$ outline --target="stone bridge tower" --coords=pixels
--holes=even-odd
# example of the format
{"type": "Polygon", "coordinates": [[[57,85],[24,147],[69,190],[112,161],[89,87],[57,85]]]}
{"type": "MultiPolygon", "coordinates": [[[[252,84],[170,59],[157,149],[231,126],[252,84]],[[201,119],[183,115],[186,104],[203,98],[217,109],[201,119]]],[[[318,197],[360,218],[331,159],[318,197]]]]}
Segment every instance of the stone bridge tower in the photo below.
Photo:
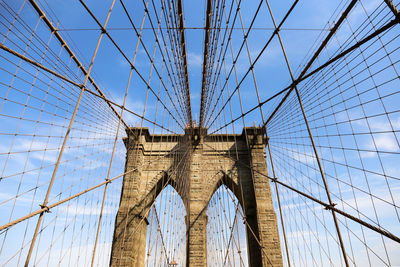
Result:
{"type": "Polygon", "coordinates": [[[283,266],[276,216],[273,208],[269,180],[262,174],[267,174],[267,167],[265,157],[265,151],[266,139],[264,129],[256,127],[248,127],[243,129],[242,134],[218,135],[206,135],[206,129],[192,128],[186,130],[185,134],[179,135],[150,135],[147,128],[132,128],[128,133],[128,138],[124,140],[127,149],[126,164],[126,172],[135,169],[124,177],[119,210],[117,216],[112,247],[111,266],[144,266],[146,241],[148,210],[164,187],[168,184],[176,188],[182,199],[186,208],[187,266],[207,266],[207,214],[206,210],[210,199],[219,186],[224,184],[237,196],[245,215],[249,266],[283,266]]]}

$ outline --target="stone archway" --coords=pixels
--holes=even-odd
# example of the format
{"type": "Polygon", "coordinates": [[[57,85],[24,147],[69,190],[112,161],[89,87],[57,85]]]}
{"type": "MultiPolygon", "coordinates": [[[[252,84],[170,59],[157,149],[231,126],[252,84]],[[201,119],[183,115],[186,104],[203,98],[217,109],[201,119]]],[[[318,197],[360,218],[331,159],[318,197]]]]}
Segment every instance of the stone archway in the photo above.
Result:
{"type": "Polygon", "coordinates": [[[110,266],[143,266],[145,259],[146,240],[148,221],[148,216],[150,209],[157,197],[167,185],[171,185],[180,196],[186,206],[185,200],[187,197],[179,193],[186,191],[180,187],[183,178],[187,174],[179,172],[179,166],[187,159],[176,157],[176,150],[181,149],[182,136],[171,138],[150,138],[147,128],[136,128],[131,132],[135,133],[124,140],[127,149],[125,171],[130,173],[124,176],[121,194],[120,206],[116,217],[110,264],[110,266]],[[151,143],[152,149],[149,148],[150,141],[156,141],[151,143]],[[158,151],[156,154],[152,151],[158,151]]]}
{"type": "Polygon", "coordinates": [[[136,168],[135,172],[124,177],[123,190],[121,197],[121,205],[117,216],[113,244],[111,266],[142,266],[144,261],[144,244],[143,251],[138,247],[146,241],[146,214],[142,213],[152,202],[166,183],[174,184],[184,203],[187,211],[186,222],[187,266],[207,266],[207,217],[206,210],[210,199],[214,191],[222,184],[226,184],[236,195],[242,205],[245,214],[249,261],[249,266],[282,266],[282,257],[276,217],[272,202],[269,181],[265,176],[268,172],[265,157],[265,137],[263,128],[251,127],[245,129],[241,135],[236,134],[215,136],[204,134],[205,129],[187,129],[185,135],[150,135],[147,128],[133,128],[132,132],[137,134],[129,136],[125,143],[127,147],[127,154],[126,171],[136,168]],[[133,238],[126,240],[125,236],[138,228],[142,229],[133,238]],[[178,168],[182,161],[189,168],[178,168]],[[171,170],[175,171],[172,175],[171,170]]]}

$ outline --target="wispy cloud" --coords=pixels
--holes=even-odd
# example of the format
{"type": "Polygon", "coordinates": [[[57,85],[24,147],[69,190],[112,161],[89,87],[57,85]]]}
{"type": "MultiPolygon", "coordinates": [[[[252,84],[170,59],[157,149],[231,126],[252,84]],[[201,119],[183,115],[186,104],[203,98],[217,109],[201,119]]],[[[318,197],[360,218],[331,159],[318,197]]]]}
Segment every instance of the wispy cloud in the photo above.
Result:
{"type": "Polygon", "coordinates": [[[188,63],[190,67],[200,67],[202,64],[203,60],[201,55],[194,52],[189,52],[188,55],[188,63]]]}

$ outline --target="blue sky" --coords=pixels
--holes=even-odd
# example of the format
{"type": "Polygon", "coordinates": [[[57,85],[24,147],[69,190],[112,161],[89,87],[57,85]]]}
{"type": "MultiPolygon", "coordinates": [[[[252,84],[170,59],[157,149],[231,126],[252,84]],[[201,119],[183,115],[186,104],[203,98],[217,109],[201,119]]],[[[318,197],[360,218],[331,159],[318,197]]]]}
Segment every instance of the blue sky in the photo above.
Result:
{"type": "MultiPolygon", "coordinates": [[[[398,43],[399,27],[396,26],[353,53],[299,84],[299,89],[333,197],[339,208],[399,235],[398,207],[400,191],[398,167],[400,118],[398,111],[399,95],[398,61],[399,55],[398,43]]],[[[1,119],[0,165],[2,174],[1,187],[1,211],[8,214],[0,220],[2,224],[36,209],[43,199],[79,90],[23,62],[18,68],[19,60],[2,50],[0,75],[1,119]],[[24,193],[14,200],[13,196],[24,193]]],[[[50,200],[55,201],[101,182],[106,176],[118,122],[105,102],[85,93],[59,172],[50,200]]],[[[321,179],[316,161],[295,95],[292,94],[267,126],[277,176],[284,181],[326,201],[321,179]]],[[[126,103],[127,108],[175,132],[182,133],[180,118],[184,116],[179,107],[179,101],[173,98],[171,83],[162,65],[160,49],[154,47],[155,36],[146,17],[142,37],[145,47],[139,44],[134,66],[154,91],[147,94],[147,86],[135,72],[132,77],[126,103]],[[156,70],[151,68],[150,59],[154,53],[156,70]],[[165,93],[164,87],[168,88],[173,100],[165,93]],[[169,110],[164,110],[158,96],[169,110]],[[163,85],[158,75],[162,75],[163,85]]],[[[296,78],[349,1],[306,0],[299,2],[283,26],[280,33],[291,66],[296,78]]],[[[12,16],[1,4],[1,43],[80,83],[84,77],[69,59],[27,2],[19,16],[26,25],[21,23],[5,38],[12,16]],[[37,30],[31,46],[24,52],[31,33],[28,28],[37,30]],[[47,51],[45,57],[35,51],[47,51]]],[[[78,1],[42,1],[37,1],[87,69],[100,33],[97,25],[78,1]]],[[[315,68],[365,36],[372,27],[379,28],[393,17],[381,0],[361,0],[310,69],[315,68]]],[[[108,98],[122,104],[131,68],[107,37],[103,37],[93,67],[91,75],[108,98]]],[[[291,80],[278,39],[275,37],[255,65],[254,71],[261,102],[291,84],[291,80]]],[[[296,249],[296,238],[307,238],[306,256],[315,248],[316,236],[327,235],[321,227],[323,220],[328,220],[329,213],[284,189],[283,200],[287,218],[316,215],[321,219],[299,228],[289,219],[294,254],[300,258],[296,249]]],[[[192,115],[195,120],[199,118],[203,52],[204,30],[188,28],[185,32],[191,97],[192,115]]],[[[387,248],[391,264],[400,264],[400,259],[395,255],[398,245],[356,226],[352,225],[346,233],[354,243],[353,258],[365,260],[372,251],[379,255],[387,248]],[[372,248],[363,250],[361,243],[354,241],[362,235],[366,231],[372,248]]],[[[241,102],[237,92],[218,118],[211,117],[207,120],[210,133],[241,114],[241,104],[244,113],[258,104],[253,76],[250,72],[240,87],[241,102]]],[[[138,39],[123,11],[117,0],[106,29],[131,61],[138,39]]],[[[255,59],[273,32],[273,24],[264,2],[248,37],[249,55],[255,59]]],[[[74,202],[75,214],[81,215],[81,233],[95,225],[102,190],[74,202]],[[85,210],[89,200],[93,208],[85,210]]],[[[244,46],[215,110],[212,104],[207,111],[216,115],[237,84],[235,73],[240,81],[250,66],[247,50],[244,46]]],[[[205,1],[191,1],[183,0],[185,27],[204,27],[205,1]]],[[[232,68],[232,53],[236,56],[243,39],[241,24],[238,17],[226,58],[226,72],[232,68]]],[[[242,132],[242,127],[262,124],[261,112],[257,109],[220,132],[242,132]]],[[[119,196],[120,181],[111,185],[106,224],[111,229],[119,196]]],[[[102,24],[105,20],[110,1],[87,0],[86,3],[102,24]]],[[[244,27],[249,27],[259,1],[241,1],[241,11],[244,27]]],[[[140,28],[144,10],[142,0],[126,2],[135,25],[140,28]]],[[[120,174],[124,167],[125,148],[119,138],[115,161],[112,166],[111,177],[120,174]]],[[[123,118],[129,125],[149,127],[150,132],[163,133],[167,132],[125,111],[123,118]]],[[[270,3],[276,22],[279,23],[293,2],[275,0],[270,3]]],[[[280,97],[263,106],[264,119],[268,118],[280,97]]],[[[57,210],[66,221],[71,220],[71,210],[64,207],[57,210]]],[[[23,1],[6,1],[13,11],[17,12],[23,1]]],[[[12,228],[14,234],[33,227],[33,219],[30,224],[12,228]]],[[[225,69],[217,86],[215,101],[225,78],[225,69]]],[[[326,239],[326,249],[337,239],[332,236],[326,239]]],[[[153,9],[149,8],[153,25],[157,28],[153,9]]],[[[372,263],[382,264],[378,257],[371,256],[372,263]]],[[[16,241],[9,251],[16,251],[20,245],[16,241]]],[[[327,231],[335,234],[333,226],[329,225],[327,231]]],[[[341,225],[352,224],[342,218],[341,225]]],[[[119,137],[126,135],[121,126],[119,137]]],[[[104,243],[110,242],[110,237],[104,236],[104,243]]],[[[18,241],[25,240],[23,235],[18,235],[18,241]]],[[[339,259],[338,248],[332,248],[339,259]]],[[[79,246],[70,239],[71,247],[79,246]]],[[[169,46],[163,53],[172,53],[169,46]]],[[[71,226],[67,230],[75,233],[71,226]]]]}
{"type": "MultiPolygon", "coordinates": [[[[108,40],[104,38],[93,68],[93,74],[97,81],[105,92],[109,92],[109,97],[121,103],[126,86],[129,67],[127,63],[108,40]]],[[[263,100],[285,87],[290,80],[278,41],[274,39],[257,64],[255,71],[261,99],[263,100]]],[[[200,106],[201,77],[204,31],[200,29],[189,29],[185,32],[186,36],[189,66],[189,77],[192,103],[193,117],[198,119],[200,106]]],[[[323,29],[326,25],[326,19],[318,19],[329,17],[337,5],[336,1],[323,2],[319,1],[301,1],[286,22],[283,28],[323,29]]],[[[51,7],[57,15],[65,29],[96,29],[97,26],[78,2],[57,1],[52,3],[51,7]]],[[[287,50],[289,59],[294,69],[298,66],[321,31],[315,30],[305,30],[301,31],[283,30],[282,37],[287,50]]],[[[273,31],[273,25],[264,3],[253,27],[266,28],[252,31],[248,40],[250,52],[252,59],[257,55],[273,31]]],[[[85,30],[83,31],[67,31],[74,43],[82,54],[82,62],[89,62],[94,49],[98,34],[98,30],[85,30]]],[[[204,23],[205,5],[204,1],[183,1],[186,27],[203,27],[204,23]]],[[[132,30],[110,30],[111,35],[128,57],[132,58],[137,39],[132,30]]],[[[145,88],[136,76],[129,94],[127,107],[135,111],[141,111],[145,103],[145,88]]],[[[250,77],[245,80],[240,92],[246,99],[243,103],[245,111],[256,105],[253,81],[250,77]]],[[[107,28],[123,28],[130,27],[129,21],[122,15],[122,9],[117,0],[107,28]]],[[[139,71],[144,74],[147,80],[149,69],[149,61],[145,54],[143,47],[139,45],[138,55],[135,63],[139,71]]],[[[91,8],[100,21],[104,21],[108,8],[108,2],[87,1],[87,5],[91,8]]],[[[291,2],[271,1],[271,7],[274,13],[276,21],[279,22],[291,4],[291,2]]],[[[248,26],[256,7],[257,2],[245,2],[241,10],[244,26],[248,26]]],[[[154,37],[150,29],[150,22],[146,20],[143,39],[147,49],[152,55],[154,37]]],[[[138,1],[126,4],[130,10],[141,10],[131,16],[139,29],[142,16],[143,4],[138,1]]],[[[237,70],[239,79],[248,68],[247,52],[243,51],[238,59],[237,70]]],[[[234,30],[232,39],[242,40],[243,34],[239,28],[241,24],[237,21],[238,29],[234,30]]],[[[259,121],[258,113],[251,116],[246,120],[250,123],[259,121]]],[[[234,52],[241,45],[241,41],[237,41],[233,43],[234,52]]],[[[227,62],[231,62],[231,57],[228,50],[227,62]]],[[[235,87],[233,80],[230,86],[231,90],[235,87]]],[[[153,112],[149,102],[149,115],[153,112]]],[[[233,106],[237,104],[238,100],[234,98],[233,106]]],[[[155,89],[157,79],[153,78],[155,89]]]]}

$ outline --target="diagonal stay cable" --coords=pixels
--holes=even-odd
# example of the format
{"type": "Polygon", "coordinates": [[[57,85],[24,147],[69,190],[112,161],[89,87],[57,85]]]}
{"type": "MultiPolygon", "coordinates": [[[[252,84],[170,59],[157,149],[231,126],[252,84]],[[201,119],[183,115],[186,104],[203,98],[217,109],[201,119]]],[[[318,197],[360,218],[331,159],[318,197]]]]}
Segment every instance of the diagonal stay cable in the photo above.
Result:
{"type": "MultiPolygon", "coordinates": [[[[172,85],[173,91],[177,97],[178,103],[182,111],[186,108],[182,105],[181,98],[183,97],[178,97],[177,90],[176,76],[173,70],[172,62],[167,49],[164,54],[159,41],[153,24],[150,15],[148,18],[152,27],[151,29],[156,40],[156,44],[162,57],[165,64],[166,57],[172,69],[170,70],[166,64],[166,68],[168,75],[173,82],[172,85]],[[171,76],[174,78],[172,80],[171,76]]],[[[137,28],[134,23],[131,16],[128,11],[123,1],[124,0],[119,0],[128,19],[133,28],[134,31],[138,39],[140,35],[137,28]]],[[[151,56],[147,48],[142,39],[140,39],[140,42],[148,59],[151,61],[151,56]]],[[[160,79],[163,86],[169,99],[172,101],[174,109],[178,112],[178,110],[173,101],[162,79],[160,79]]],[[[162,29],[160,27],[162,40],[166,47],[166,43],[162,29]]],[[[144,1],[142,1],[146,11],[148,12],[147,5],[144,1]]],[[[155,13],[157,21],[160,21],[159,17],[157,13],[155,13]]],[[[156,68],[156,72],[159,78],[160,77],[158,72],[156,68]]],[[[164,1],[162,1],[162,5],[164,5],[164,1]]],[[[155,8],[153,0],[153,7],[155,8]]],[[[162,8],[163,10],[166,8],[162,8]]],[[[165,15],[164,18],[165,20],[165,15]]]]}
{"type": "MultiPolygon", "coordinates": [[[[163,106],[183,130],[185,128],[182,124],[184,121],[179,112],[178,112],[179,118],[180,116],[181,121],[179,121],[175,118],[174,114],[170,111],[163,101],[159,98],[154,90],[135,66],[131,63],[129,59],[116,42],[107,31],[101,24],[97,18],[89,8],[83,1],[84,0],[79,0],[82,5],[89,14],[93,19],[97,23],[101,30],[101,32],[105,34],[117,49],[123,57],[128,63],[135,72],[152,93],[163,106]]],[[[164,88],[169,96],[168,91],[164,84],[164,88]]],[[[179,111],[176,108],[175,106],[176,111],[179,111]]],[[[156,71],[159,76],[157,69],[156,71]]],[[[171,100],[172,102],[172,98],[170,98],[171,100]]]]}
{"type": "Polygon", "coordinates": [[[206,81],[207,71],[208,56],[209,44],[210,39],[209,41],[210,26],[211,20],[212,4],[211,0],[207,0],[206,17],[206,23],[205,27],[203,55],[202,77],[201,90],[200,110],[199,117],[199,127],[201,128],[203,124],[203,120],[205,104],[206,92],[207,89],[205,85],[206,81]]]}
{"type": "MultiPolygon", "coordinates": [[[[334,204],[331,198],[330,189],[329,191],[328,185],[319,155],[318,151],[316,147],[312,133],[310,129],[309,123],[306,115],[300,95],[298,91],[297,85],[294,85],[294,89],[296,93],[297,99],[301,109],[304,119],[304,123],[306,124],[308,132],[310,139],[318,165],[321,176],[329,203],[332,207],[334,204]]],[[[350,266],[349,265],[348,259],[343,240],[339,225],[337,220],[336,213],[332,210],[332,214],[339,241],[344,261],[346,266],[350,266]]],[[[277,34],[279,41],[285,60],[292,82],[294,82],[294,77],[291,68],[282,39],[278,31],[277,34]]],[[[276,28],[276,24],[274,16],[268,0],[266,0],[269,12],[274,25],[276,28]]]]}
{"type": "Polygon", "coordinates": [[[339,28],[345,19],[353,8],[357,2],[357,0],[352,0],[333,27],[332,28],[329,33],[323,41],[301,72],[297,79],[296,78],[289,87],[290,88],[274,110],[269,117],[265,122],[263,126],[267,125],[269,122],[279,109],[289,96],[291,92],[295,89],[295,87],[300,81],[300,80],[306,73],[312,65],[322,51],[339,28]]]}
{"type": "MultiPolygon", "coordinates": [[[[277,28],[278,30],[275,30],[270,37],[264,46],[260,51],[260,52],[254,60],[235,88],[230,95],[218,112],[217,115],[214,116],[214,120],[209,123],[207,121],[207,125],[212,125],[217,117],[221,114],[222,111],[228,103],[238,89],[241,85],[247,76],[251,71],[254,67],[254,66],[258,61],[269,45],[276,34],[289,16],[297,4],[299,0],[296,0],[289,9],[280,23],[277,28]]],[[[250,32],[251,28],[250,26],[249,29],[246,33],[245,38],[246,39],[250,32]]],[[[243,48],[244,47],[245,41],[243,41],[242,44],[241,48],[243,48]]],[[[228,78],[231,73],[232,73],[233,67],[232,67],[229,73],[228,78]]],[[[214,113],[215,109],[215,107],[214,107],[211,113],[212,114],[214,113]]],[[[235,63],[239,55],[237,55],[234,62],[235,63]]],[[[224,84],[224,86],[228,81],[227,79],[224,84]]],[[[219,96],[218,98],[217,102],[219,100],[219,96]]]]}
{"type": "MultiPolygon", "coordinates": [[[[325,68],[343,57],[356,49],[389,29],[400,22],[400,19],[394,19],[389,22],[369,35],[367,36],[339,54],[321,65],[317,68],[305,75],[296,79],[295,82],[297,84],[303,81],[325,68]]],[[[288,92],[293,90],[294,86],[294,83],[292,83],[275,94],[251,108],[242,115],[240,115],[231,121],[226,123],[226,124],[216,130],[209,133],[212,134],[216,132],[222,128],[224,128],[245,116],[261,106],[262,106],[279,96],[286,92],[285,96],[281,100],[277,107],[276,107],[274,111],[268,118],[264,124],[264,126],[267,125],[272,118],[275,114],[277,109],[281,106],[288,96],[288,92]]]]}
{"type": "MultiPolygon", "coordinates": [[[[41,9],[38,5],[35,0],[29,0],[30,3],[36,11],[41,18],[42,18],[46,25],[65,49],[70,56],[84,75],[87,75],[88,71],[86,70],[82,64],[75,55],[74,53],[65,41],[61,36],[58,31],[53,25],[46,15],[41,9]]],[[[104,93],[102,92],[93,79],[89,74],[88,79],[90,83],[91,83],[101,96],[105,97],[104,93]]],[[[118,112],[111,106],[110,107],[114,113],[118,116],[119,116],[118,112]]],[[[129,127],[128,126],[124,120],[122,118],[122,122],[127,129],[129,127]]]]}
{"type": "Polygon", "coordinates": [[[123,176],[132,172],[136,171],[136,169],[132,169],[130,170],[125,172],[121,174],[104,181],[92,187],[82,191],[62,200],[56,202],[52,204],[50,204],[45,207],[43,207],[29,214],[19,218],[4,225],[0,226],[0,231],[4,231],[17,224],[30,218],[40,214],[44,212],[50,212],[51,209],[69,201],[80,196],[98,188],[119,178],[123,176]]]}
{"type": "MultiPolygon", "coordinates": [[[[69,83],[80,88],[83,86],[83,85],[76,82],[58,73],[27,57],[21,54],[2,44],[0,44],[0,49],[1,49],[15,56],[16,56],[33,65],[69,83]]],[[[124,110],[133,115],[159,127],[169,132],[174,133],[176,133],[167,128],[161,125],[156,122],[149,119],[131,110],[124,106],[124,110]]],[[[105,96],[95,92],[85,86],[84,85],[84,90],[89,93],[97,97],[102,99],[107,103],[112,106],[115,106],[122,109],[122,105],[119,104],[105,97],[105,96]]]]}
{"type": "MultiPolygon", "coordinates": [[[[329,204],[310,195],[291,186],[279,180],[279,177],[274,178],[256,170],[253,170],[271,181],[278,184],[307,198],[323,206],[327,210],[332,210],[339,214],[360,224],[380,234],[389,238],[398,243],[400,243],[400,238],[382,227],[383,226],[377,227],[348,213],[329,204]]],[[[232,159],[239,164],[250,169],[252,168],[245,163],[244,163],[239,160],[230,157],[232,159]]],[[[215,150],[215,151],[225,157],[229,157],[228,156],[218,151],[213,147],[206,144],[210,149],[215,150]]]]}
{"type": "Polygon", "coordinates": [[[186,42],[185,37],[184,20],[183,15],[182,0],[178,0],[177,2],[178,8],[179,23],[179,27],[181,46],[181,55],[183,60],[183,64],[185,83],[186,100],[186,104],[187,112],[188,112],[189,124],[191,125],[193,124],[192,119],[192,113],[190,95],[189,81],[188,66],[187,59],[186,42]]]}

